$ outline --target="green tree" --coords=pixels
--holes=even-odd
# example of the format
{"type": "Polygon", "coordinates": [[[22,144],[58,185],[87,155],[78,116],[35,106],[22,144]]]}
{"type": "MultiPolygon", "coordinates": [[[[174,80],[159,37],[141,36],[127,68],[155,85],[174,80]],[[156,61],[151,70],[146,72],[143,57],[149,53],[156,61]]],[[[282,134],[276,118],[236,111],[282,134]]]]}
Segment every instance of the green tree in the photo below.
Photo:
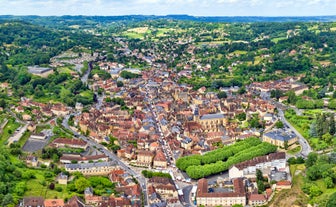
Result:
{"type": "Polygon", "coordinates": [[[296,103],[297,99],[297,97],[294,91],[292,90],[290,91],[289,91],[287,95],[288,95],[288,97],[287,101],[289,104],[293,104],[294,105],[296,103]]]}
{"type": "Polygon", "coordinates": [[[336,192],[332,194],[329,199],[326,205],[326,207],[335,207],[336,205],[336,192]]]}
{"type": "Polygon", "coordinates": [[[83,193],[86,188],[89,187],[90,187],[90,182],[85,178],[83,177],[78,178],[75,182],[75,186],[77,190],[79,193],[83,193]]]}
{"type": "Polygon", "coordinates": [[[312,152],[310,153],[309,154],[305,162],[305,165],[307,168],[313,166],[316,162],[318,157],[317,153],[312,152]]]}
{"type": "Polygon", "coordinates": [[[332,178],[328,176],[329,177],[324,178],[324,183],[327,188],[333,188],[334,186],[333,179],[332,178]]]}
{"type": "Polygon", "coordinates": [[[265,191],[265,186],[263,181],[262,180],[259,180],[257,181],[258,193],[261,194],[265,191]]]}
{"type": "Polygon", "coordinates": [[[222,91],[217,94],[217,95],[219,99],[223,99],[227,98],[227,93],[224,91],[222,91]]]}
{"type": "Polygon", "coordinates": [[[325,133],[327,134],[322,135],[322,138],[327,144],[331,144],[333,137],[330,133],[325,133]]]}
{"type": "Polygon", "coordinates": [[[122,81],[117,81],[117,87],[123,87],[124,85],[122,81]]]}
{"type": "Polygon", "coordinates": [[[277,121],[275,125],[278,129],[279,127],[279,129],[284,127],[284,125],[282,121],[277,121]]]}

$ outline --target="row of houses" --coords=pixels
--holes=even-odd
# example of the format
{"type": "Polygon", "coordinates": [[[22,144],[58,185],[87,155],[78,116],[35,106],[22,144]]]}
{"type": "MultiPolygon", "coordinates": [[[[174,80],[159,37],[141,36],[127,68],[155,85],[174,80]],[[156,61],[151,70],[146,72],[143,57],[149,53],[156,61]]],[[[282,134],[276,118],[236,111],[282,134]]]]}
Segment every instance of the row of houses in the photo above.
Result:
{"type": "Polygon", "coordinates": [[[233,166],[229,170],[229,178],[227,179],[208,180],[204,178],[198,181],[196,196],[197,205],[210,206],[231,206],[237,204],[244,206],[248,204],[252,206],[257,206],[266,204],[272,197],[275,190],[291,189],[291,183],[289,173],[289,169],[286,163],[286,154],[282,152],[271,153],[271,154],[254,158],[254,159],[239,163],[233,166]],[[257,170],[260,170],[264,176],[268,178],[269,182],[274,181],[275,183],[272,187],[267,189],[262,194],[258,194],[257,184],[255,183],[257,170]]]}

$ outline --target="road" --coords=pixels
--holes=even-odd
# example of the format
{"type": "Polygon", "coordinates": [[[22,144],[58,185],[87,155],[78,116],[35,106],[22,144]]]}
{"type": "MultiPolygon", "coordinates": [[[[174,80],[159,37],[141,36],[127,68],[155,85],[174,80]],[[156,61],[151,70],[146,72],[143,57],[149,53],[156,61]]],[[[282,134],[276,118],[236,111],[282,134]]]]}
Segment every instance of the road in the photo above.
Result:
{"type": "Polygon", "coordinates": [[[295,133],[298,138],[298,140],[300,144],[302,149],[300,153],[303,157],[307,157],[310,152],[312,152],[312,150],[309,144],[305,138],[287,121],[284,115],[284,112],[278,106],[278,114],[283,122],[285,124],[295,133]]]}
{"type": "Polygon", "coordinates": [[[92,62],[89,62],[88,65],[88,69],[85,73],[81,78],[81,81],[84,83],[82,84],[88,85],[88,78],[90,73],[92,69],[92,62]]]}
{"type": "Polygon", "coordinates": [[[181,190],[183,190],[184,200],[185,204],[183,205],[186,207],[194,207],[195,205],[193,203],[191,196],[191,191],[193,187],[193,185],[189,185],[185,187],[181,190]]]}
{"type": "Polygon", "coordinates": [[[145,206],[147,205],[148,195],[147,196],[146,180],[142,175],[137,173],[119,159],[115,154],[108,150],[107,149],[106,147],[102,145],[83,135],[78,134],[78,132],[74,131],[69,127],[68,122],[70,115],[67,115],[63,120],[62,125],[66,128],[73,132],[75,136],[76,136],[87,142],[90,146],[94,147],[105,154],[107,156],[108,156],[110,160],[112,160],[116,161],[116,163],[128,173],[138,180],[144,194],[144,202],[145,206]]]}

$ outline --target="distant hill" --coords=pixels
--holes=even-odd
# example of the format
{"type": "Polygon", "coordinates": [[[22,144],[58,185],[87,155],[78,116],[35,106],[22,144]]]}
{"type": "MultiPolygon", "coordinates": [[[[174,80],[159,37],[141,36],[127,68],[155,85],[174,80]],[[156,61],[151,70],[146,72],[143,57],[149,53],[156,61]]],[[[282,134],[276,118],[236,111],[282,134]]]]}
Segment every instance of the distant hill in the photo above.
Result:
{"type": "Polygon", "coordinates": [[[216,22],[331,22],[336,21],[336,15],[332,16],[290,16],[292,17],[284,16],[275,17],[253,16],[201,16],[179,15],[168,15],[164,16],[146,15],[136,15],[114,16],[49,16],[45,17],[37,16],[23,16],[1,15],[0,20],[22,20],[34,22],[55,21],[60,21],[64,20],[76,22],[90,21],[95,22],[102,23],[114,21],[141,21],[163,19],[168,19],[190,21],[216,22]]]}

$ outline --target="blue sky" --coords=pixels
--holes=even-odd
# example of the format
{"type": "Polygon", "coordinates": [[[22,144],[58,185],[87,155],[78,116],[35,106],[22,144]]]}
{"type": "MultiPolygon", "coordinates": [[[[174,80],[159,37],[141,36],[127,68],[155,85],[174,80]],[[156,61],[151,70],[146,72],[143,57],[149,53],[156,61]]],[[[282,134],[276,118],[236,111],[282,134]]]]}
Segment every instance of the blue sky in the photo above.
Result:
{"type": "Polygon", "coordinates": [[[187,14],[197,16],[304,16],[327,15],[336,15],[336,0],[0,0],[0,15],[39,15],[43,16],[54,15],[101,15],[105,16],[124,15],[136,14],[153,15],[182,14],[187,14]]]}

